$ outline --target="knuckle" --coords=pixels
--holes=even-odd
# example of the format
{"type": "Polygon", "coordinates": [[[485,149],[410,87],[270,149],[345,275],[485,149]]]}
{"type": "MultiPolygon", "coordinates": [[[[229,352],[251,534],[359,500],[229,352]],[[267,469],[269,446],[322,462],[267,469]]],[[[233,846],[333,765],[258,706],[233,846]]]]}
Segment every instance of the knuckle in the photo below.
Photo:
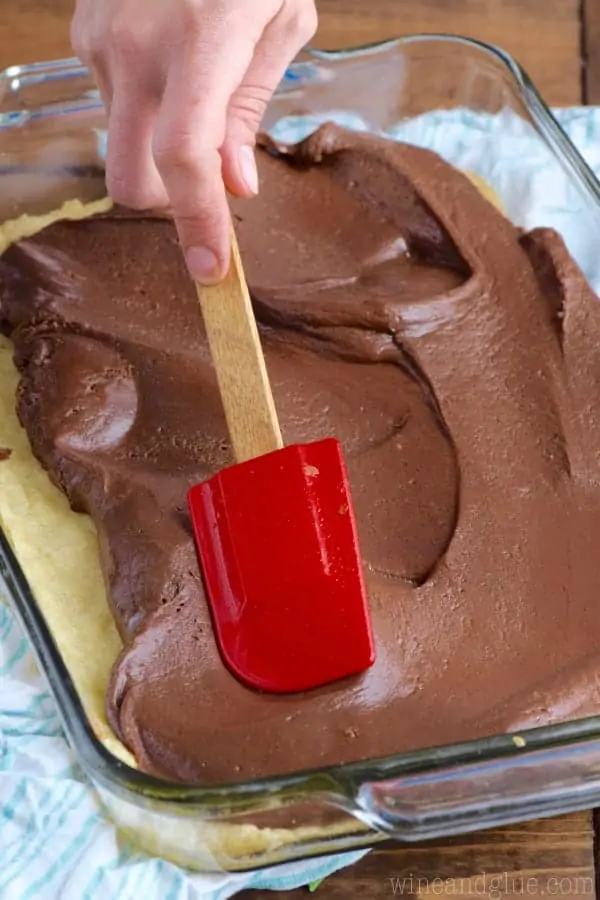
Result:
{"type": "Polygon", "coordinates": [[[216,211],[208,213],[199,209],[194,212],[182,209],[175,206],[172,211],[181,243],[185,249],[196,246],[211,246],[215,248],[226,241],[226,230],[224,240],[223,233],[223,224],[227,222],[225,215],[218,215],[216,211]]]}
{"type": "Polygon", "coordinates": [[[92,35],[84,31],[71,40],[72,47],[78,59],[91,69],[96,72],[103,69],[106,61],[106,55],[104,46],[92,35]]]}
{"type": "Polygon", "coordinates": [[[215,232],[220,223],[216,210],[203,207],[199,207],[196,209],[190,209],[176,206],[174,209],[174,215],[180,228],[185,232],[190,240],[193,234],[209,235],[215,232]]]}
{"type": "Polygon", "coordinates": [[[313,37],[317,29],[318,23],[318,16],[315,4],[312,0],[295,0],[295,2],[290,2],[288,6],[288,12],[286,24],[286,30],[304,43],[313,37]]]}
{"type": "Polygon", "coordinates": [[[204,177],[197,180],[184,181],[185,189],[180,189],[176,184],[174,190],[170,192],[170,199],[176,218],[182,223],[186,224],[190,227],[208,227],[224,217],[227,212],[227,204],[225,190],[222,180],[218,180],[213,177],[204,177]]]}
{"type": "Polygon", "coordinates": [[[196,168],[201,151],[196,141],[192,140],[189,135],[179,136],[173,134],[167,139],[161,139],[156,141],[153,148],[153,156],[158,169],[170,169],[175,168],[189,170],[196,168]]]}
{"type": "Polygon", "coordinates": [[[116,53],[123,57],[128,57],[136,55],[141,50],[141,35],[139,31],[131,27],[130,22],[117,15],[110,24],[108,31],[108,41],[112,50],[116,53]]]}
{"type": "Polygon", "coordinates": [[[230,117],[242,122],[249,126],[258,125],[262,119],[272,93],[270,89],[258,84],[249,84],[240,89],[232,99],[230,106],[229,113],[230,117]]]}
{"type": "Polygon", "coordinates": [[[195,42],[214,39],[217,35],[226,31],[231,22],[231,15],[230,4],[221,0],[209,4],[199,3],[195,0],[185,0],[179,12],[186,36],[188,41],[195,42]]]}
{"type": "Polygon", "coordinates": [[[96,70],[101,69],[106,60],[104,49],[102,46],[94,41],[91,41],[87,51],[87,60],[92,68],[96,70]]]}
{"type": "Polygon", "coordinates": [[[206,127],[199,126],[192,131],[179,128],[172,125],[168,128],[160,129],[154,136],[152,149],[154,161],[158,170],[165,175],[177,171],[190,176],[196,184],[220,178],[220,157],[217,149],[223,139],[215,140],[215,135],[206,127]]]}
{"type": "Polygon", "coordinates": [[[182,23],[185,30],[185,38],[187,43],[191,45],[202,44],[203,40],[206,36],[207,24],[203,16],[196,11],[188,8],[183,13],[182,23]]]}

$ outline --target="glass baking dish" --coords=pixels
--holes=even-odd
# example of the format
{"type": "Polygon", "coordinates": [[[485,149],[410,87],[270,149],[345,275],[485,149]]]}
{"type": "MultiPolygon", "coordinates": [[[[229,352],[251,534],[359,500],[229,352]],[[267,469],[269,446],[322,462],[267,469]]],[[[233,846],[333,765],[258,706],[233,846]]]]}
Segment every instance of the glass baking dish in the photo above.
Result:
{"type": "MultiPolygon", "coordinates": [[[[116,823],[147,850],[193,868],[208,870],[239,870],[370,845],[388,836],[404,841],[415,841],[600,805],[600,717],[337,767],[230,785],[180,786],[146,775],[113,756],[97,738],[74,684],[6,534],[0,531],[0,569],[6,594],[25,629],[58,704],[66,733],[80,762],[116,823]]],[[[494,127],[502,138],[527,130],[546,165],[568,178],[570,203],[575,204],[587,242],[569,247],[584,270],[590,268],[589,245],[600,247],[600,184],[564,135],[522,69],[502,51],[465,39],[436,35],[408,37],[354,50],[330,52],[306,50],[289,70],[268,110],[265,127],[276,133],[283,119],[303,122],[305,127],[331,117],[349,119],[358,127],[386,131],[418,121],[423,112],[460,109],[486,123],[488,140],[484,175],[511,215],[511,198],[504,183],[494,180],[493,152],[501,152],[502,140],[494,141],[494,127]]],[[[0,77],[0,220],[53,210],[67,199],[95,200],[104,197],[102,138],[106,120],[87,71],[73,59],[8,68],[0,77]]],[[[560,228],[560,221],[539,223],[560,228]]]]}

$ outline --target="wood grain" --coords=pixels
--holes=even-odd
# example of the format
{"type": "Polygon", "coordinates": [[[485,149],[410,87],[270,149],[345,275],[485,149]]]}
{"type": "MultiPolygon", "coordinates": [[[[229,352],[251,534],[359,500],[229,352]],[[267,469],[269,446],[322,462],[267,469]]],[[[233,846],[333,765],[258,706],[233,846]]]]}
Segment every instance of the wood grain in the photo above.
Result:
{"type": "MultiPolygon", "coordinates": [[[[353,898],[410,898],[456,897],[462,900],[510,900],[514,898],[559,897],[563,900],[592,900],[596,897],[591,816],[587,812],[444,840],[407,847],[389,842],[381,845],[353,867],[341,871],[322,882],[312,896],[317,900],[349,900],[353,898]]],[[[310,897],[308,890],[290,892],[245,891],[239,895],[239,900],[290,900],[310,897]]]]}
{"type": "MultiPolygon", "coordinates": [[[[320,27],[315,43],[322,47],[350,46],[415,32],[442,32],[459,33],[503,46],[525,67],[548,102],[559,106],[581,102],[581,72],[579,0],[317,0],[320,17],[320,27]]],[[[1,0],[0,29],[0,69],[15,62],[28,62],[70,54],[68,22],[75,0],[1,0]]],[[[590,44],[595,34],[595,57],[589,46],[591,78],[597,98],[600,87],[600,0],[585,0],[589,23],[590,44]]]]}
{"type": "MultiPolygon", "coordinates": [[[[388,842],[381,845],[355,866],[330,877],[315,891],[315,900],[349,900],[353,898],[440,895],[497,900],[535,896],[581,898],[594,896],[593,834],[591,813],[579,814],[410,847],[388,842]]],[[[582,34],[587,52],[586,80],[589,102],[600,102],[600,0],[583,0],[586,15],[585,28],[580,34],[579,0],[317,0],[322,21],[316,43],[322,47],[349,46],[407,33],[444,31],[460,33],[504,46],[529,72],[548,101],[554,104],[578,103],[582,100],[580,55],[582,34]]],[[[74,0],[0,0],[0,66],[70,55],[68,24],[74,0]]],[[[239,900],[305,900],[312,895],[303,889],[291,893],[243,892],[239,900]]]]}
{"type": "Polygon", "coordinates": [[[224,410],[236,462],[240,463],[282,448],[283,443],[260,340],[235,234],[232,229],[232,252],[230,269],[223,280],[213,286],[196,286],[224,410]]]}
{"type": "Polygon", "coordinates": [[[0,0],[0,69],[13,64],[43,61],[72,55],[69,38],[69,21],[74,5],[74,0],[0,0]]]}
{"type": "MultiPolygon", "coordinates": [[[[317,42],[324,49],[376,41],[398,35],[423,32],[459,33],[501,46],[515,57],[528,72],[548,102],[559,106],[581,102],[581,80],[579,0],[366,0],[317,0],[320,17],[320,27],[317,42]]],[[[588,0],[590,6],[600,7],[600,0],[588,0]]]]}
{"type": "Polygon", "coordinates": [[[582,5],[583,20],[582,25],[583,53],[584,61],[583,82],[583,101],[590,104],[600,104],[600,0],[583,0],[582,5]]]}

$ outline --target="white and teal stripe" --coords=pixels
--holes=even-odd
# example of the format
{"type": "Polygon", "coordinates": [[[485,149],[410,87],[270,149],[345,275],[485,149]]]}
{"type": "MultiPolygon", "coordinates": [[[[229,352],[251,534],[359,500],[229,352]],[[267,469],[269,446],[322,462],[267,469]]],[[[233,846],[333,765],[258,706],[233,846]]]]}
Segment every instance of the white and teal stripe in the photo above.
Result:
{"type": "Polygon", "coordinates": [[[247,874],[207,876],[189,873],[163,860],[153,859],[125,843],[101,813],[96,795],[80,770],[61,731],[56,708],[30,652],[28,643],[10,610],[0,602],[0,897],[4,900],[140,900],[224,900],[246,887],[263,886],[289,889],[321,878],[359,858],[363,853],[354,853],[247,874]]]}

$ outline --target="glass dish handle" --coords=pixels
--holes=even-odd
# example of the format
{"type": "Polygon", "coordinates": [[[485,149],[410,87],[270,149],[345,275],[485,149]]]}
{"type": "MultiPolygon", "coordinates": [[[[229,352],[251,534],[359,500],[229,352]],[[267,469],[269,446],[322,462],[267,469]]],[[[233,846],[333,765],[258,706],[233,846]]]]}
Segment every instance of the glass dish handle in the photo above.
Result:
{"type": "MultiPolygon", "coordinates": [[[[401,840],[420,840],[554,815],[573,809],[590,809],[600,804],[600,741],[594,740],[576,746],[567,744],[559,748],[529,751],[520,758],[512,753],[494,762],[442,768],[426,776],[412,775],[395,779],[363,783],[355,796],[360,812],[354,813],[369,826],[401,840]]],[[[515,737],[513,741],[516,750],[525,747],[525,738],[515,737]]]]}

